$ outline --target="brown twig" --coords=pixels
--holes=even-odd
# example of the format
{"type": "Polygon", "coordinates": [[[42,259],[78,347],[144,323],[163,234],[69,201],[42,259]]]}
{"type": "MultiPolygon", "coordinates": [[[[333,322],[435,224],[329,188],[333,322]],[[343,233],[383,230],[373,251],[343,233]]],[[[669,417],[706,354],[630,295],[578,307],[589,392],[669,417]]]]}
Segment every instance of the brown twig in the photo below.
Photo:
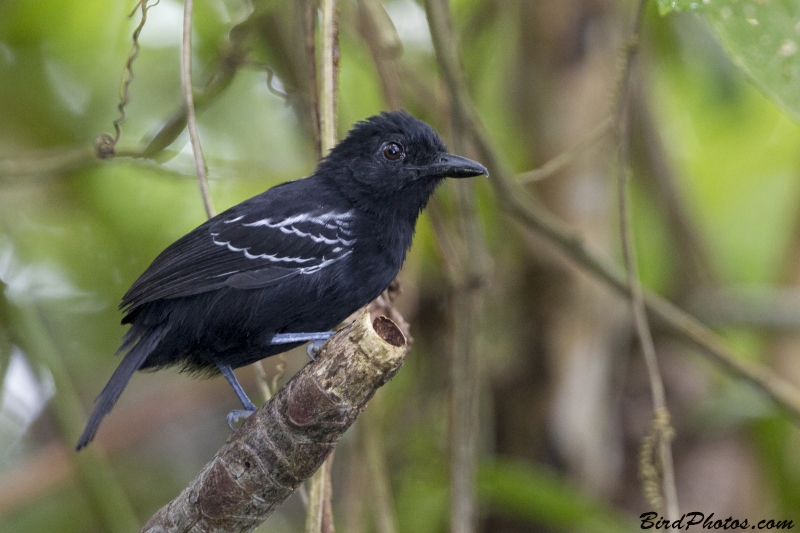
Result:
{"type": "Polygon", "coordinates": [[[670,425],[670,416],[667,406],[663,382],[658,366],[655,348],[645,306],[642,287],[639,277],[631,219],[628,194],[630,127],[628,112],[628,97],[633,69],[638,52],[646,0],[639,0],[629,43],[625,51],[625,58],[617,90],[614,114],[618,137],[618,171],[617,188],[620,214],[619,218],[623,257],[631,297],[630,301],[635,327],[647,369],[651,388],[654,415],[651,433],[660,462],[661,484],[662,491],[648,491],[651,505],[665,513],[670,521],[678,520],[679,510],[670,442],[674,433],[670,425]]]}
{"type": "Polygon", "coordinates": [[[371,403],[370,407],[358,427],[361,447],[363,448],[363,455],[368,473],[368,483],[370,490],[370,504],[377,533],[397,533],[399,529],[391,486],[385,446],[380,422],[383,420],[385,411],[385,399],[378,394],[371,403]]]}
{"type": "Polygon", "coordinates": [[[84,167],[97,163],[96,149],[92,146],[81,146],[77,147],[64,147],[34,151],[23,156],[18,156],[12,159],[0,159],[0,178],[57,174],[84,167]]]}
{"type": "MultiPolygon", "coordinates": [[[[479,404],[481,384],[478,350],[478,339],[483,303],[483,290],[487,267],[487,251],[476,209],[474,182],[462,180],[456,183],[459,224],[464,253],[452,259],[457,265],[448,270],[457,272],[455,279],[451,278],[453,292],[450,306],[452,315],[451,346],[450,453],[451,532],[456,533],[471,533],[477,530],[476,472],[478,456],[477,443],[479,423],[479,404]]],[[[456,85],[465,83],[458,53],[458,45],[450,16],[448,0],[426,0],[425,5],[436,55],[440,64],[458,65],[456,72],[443,73],[452,101],[457,98],[456,85]]],[[[465,153],[469,146],[468,133],[465,128],[464,106],[451,101],[451,115],[454,147],[458,153],[465,153]]]]}
{"type": "Polygon", "coordinates": [[[248,418],[193,481],[175,499],[153,515],[142,531],[149,533],[164,532],[177,533],[199,531],[220,533],[232,531],[250,532],[260,524],[318,468],[333,450],[340,437],[355,420],[378,388],[390,380],[402,365],[406,352],[406,345],[402,333],[389,319],[382,317],[374,321],[364,312],[359,319],[338,331],[322,348],[316,362],[308,363],[266,404],[248,418]]]}
{"type": "Polygon", "coordinates": [[[396,59],[402,52],[402,44],[394,26],[383,5],[379,0],[360,0],[358,12],[358,28],[360,34],[369,47],[372,58],[378,74],[378,78],[387,108],[391,110],[397,110],[403,108],[403,83],[397,68],[396,59]]]}
{"type": "Polygon", "coordinates": [[[184,0],[184,12],[181,57],[181,85],[187,113],[187,127],[193,151],[198,183],[207,216],[211,218],[215,216],[215,210],[213,206],[209,191],[207,172],[207,167],[203,155],[198,130],[194,106],[191,67],[191,58],[192,54],[191,43],[193,8],[193,0],[184,0]]]}
{"type": "Polygon", "coordinates": [[[263,364],[259,361],[253,364],[253,368],[256,375],[256,381],[260,391],[265,402],[269,401],[273,395],[273,391],[278,389],[274,389],[270,386],[270,382],[263,364]]]}
{"type": "MultiPolygon", "coordinates": [[[[146,143],[143,148],[118,153],[117,155],[138,158],[158,159],[165,149],[176,140],[186,127],[188,114],[187,107],[184,103],[170,115],[168,119],[153,133],[144,138],[146,143]]],[[[195,113],[210,103],[227,89],[232,82],[239,67],[244,52],[237,46],[233,46],[223,59],[218,70],[211,75],[200,93],[193,96],[193,100],[195,113]]]]}
{"type": "Polygon", "coordinates": [[[337,125],[336,115],[337,111],[337,94],[339,58],[338,37],[338,0],[321,0],[322,21],[322,31],[321,72],[320,121],[321,155],[325,156],[335,146],[337,135],[336,131],[337,125]]]}
{"type": "Polygon", "coordinates": [[[711,288],[702,288],[690,294],[687,300],[687,306],[707,323],[724,326],[732,326],[738,328],[751,328],[778,332],[789,333],[800,328],[800,290],[794,287],[778,287],[770,285],[748,285],[711,288]]]}
{"type": "Polygon", "coordinates": [[[539,167],[522,173],[516,176],[520,183],[525,184],[541,181],[553,175],[571,163],[575,158],[600,139],[611,131],[615,121],[608,117],[598,125],[583,139],[577,144],[571,148],[564,151],[555,156],[539,167]]]}
{"type": "Polygon", "coordinates": [[[635,145],[637,140],[644,160],[643,178],[647,179],[658,196],[658,206],[662,211],[677,249],[682,250],[677,259],[678,263],[677,283],[673,290],[680,298],[698,285],[713,282],[715,277],[714,268],[707,249],[690,214],[687,210],[678,186],[675,173],[665,151],[665,147],[650,107],[640,87],[630,94],[631,121],[632,119],[631,140],[635,145]]]}
{"type": "Polygon", "coordinates": [[[309,69],[308,70],[310,94],[310,103],[312,130],[314,138],[314,145],[318,153],[323,153],[321,145],[320,130],[319,92],[317,70],[316,45],[316,32],[317,10],[319,4],[319,0],[305,0],[304,18],[305,48],[306,57],[309,69]]]}

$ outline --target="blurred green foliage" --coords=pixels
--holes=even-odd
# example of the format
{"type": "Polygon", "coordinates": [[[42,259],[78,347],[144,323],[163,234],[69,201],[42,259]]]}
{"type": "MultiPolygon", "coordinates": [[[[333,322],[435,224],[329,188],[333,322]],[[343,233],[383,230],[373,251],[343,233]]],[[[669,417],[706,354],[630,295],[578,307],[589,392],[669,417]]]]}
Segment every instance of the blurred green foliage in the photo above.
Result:
{"type": "Polygon", "coordinates": [[[478,490],[484,500],[493,504],[514,518],[544,524],[558,530],[576,530],[597,533],[615,533],[631,532],[639,530],[634,521],[618,513],[607,504],[594,501],[577,488],[571,486],[558,476],[544,468],[528,464],[501,459],[482,465],[478,478],[478,490]]]}

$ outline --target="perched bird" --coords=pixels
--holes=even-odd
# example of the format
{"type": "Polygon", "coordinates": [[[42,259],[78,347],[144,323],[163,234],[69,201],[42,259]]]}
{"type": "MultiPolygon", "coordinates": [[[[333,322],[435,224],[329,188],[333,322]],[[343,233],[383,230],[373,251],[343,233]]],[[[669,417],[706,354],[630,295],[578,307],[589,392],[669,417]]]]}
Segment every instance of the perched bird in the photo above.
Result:
{"type": "Polygon", "coordinates": [[[165,249],[124,295],[120,307],[126,313],[121,323],[130,325],[119,350],[125,356],[100,394],[76,449],[84,448],[93,438],[104,416],[109,412],[136,370],[155,369],[176,365],[190,372],[205,374],[223,373],[245,408],[228,414],[228,424],[256,410],[237,381],[232,370],[311,341],[321,341],[333,335],[329,330],[376,297],[389,285],[400,269],[411,244],[417,218],[444,177],[465,178],[489,173],[481,164],[449,153],[432,127],[403,111],[377,115],[355,125],[345,138],[319,164],[311,177],[280,184],[210,219],[165,249]]]}

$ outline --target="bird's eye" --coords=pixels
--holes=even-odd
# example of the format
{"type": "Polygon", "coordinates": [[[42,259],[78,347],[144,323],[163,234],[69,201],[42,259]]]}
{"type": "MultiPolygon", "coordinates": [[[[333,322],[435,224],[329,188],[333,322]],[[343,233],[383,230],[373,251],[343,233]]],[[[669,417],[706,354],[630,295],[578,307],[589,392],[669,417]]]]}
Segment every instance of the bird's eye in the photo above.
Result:
{"type": "Polygon", "coordinates": [[[396,142],[390,142],[385,144],[382,152],[384,157],[388,160],[392,161],[396,161],[404,155],[404,151],[403,146],[396,142]]]}

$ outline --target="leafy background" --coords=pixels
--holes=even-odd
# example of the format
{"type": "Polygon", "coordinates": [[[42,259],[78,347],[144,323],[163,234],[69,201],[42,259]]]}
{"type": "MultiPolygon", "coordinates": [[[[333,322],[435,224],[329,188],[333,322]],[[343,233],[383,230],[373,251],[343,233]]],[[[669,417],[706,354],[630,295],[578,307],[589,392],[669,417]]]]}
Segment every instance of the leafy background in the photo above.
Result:
{"type": "MultiPolygon", "coordinates": [[[[90,142],[115,119],[119,84],[138,14],[131,21],[122,2],[13,1],[0,2],[0,276],[5,286],[0,326],[0,530],[10,532],[127,530],[176,495],[228,437],[223,415],[236,404],[223,380],[195,381],[170,371],[136,376],[103,426],[92,451],[76,456],[71,447],[93,399],[117,365],[113,355],[123,331],[116,306],[122,294],[161,249],[205,219],[185,133],[155,158],[95,161],[90,142]]],[[[658,1],[646,13],[632,106],[634,225],[643,282],[708,322],[744,357],[763,362],[798,384],[799,266],[800,135],[800,4],[796,1],[658,1]]],[[[505,215],[487,183],[475,181],[479,216],[490,258],[480,330],[475,334],[481,361],[478,491],[482,531],[634,531],[637,516],[649,509],[637,477],[638,448],[651,416],[648,387],[624,303],[505,215]]],[[[471,95],[500,155],[518,173],[528,170],[584,140],[609,111],[632,7],[628,2],[451,0],[471,95]]],[[[454,284],[447,274],[458,239],[455,186],[447,184],[424,215],[401,279],[400,309],[411,323],[415,342],[405,368],[380,394],[339,446],[334,468],[335,514],[341,531],[382,531],[372,496],[381,482],[390,488],[392,516],[399,531],[432,532],[448,530],[449,332],[454,284]]],[[[247,20],[247,62],[200,111],[200,130],[211,173],[211,193],[219,211],[280,182],[310,174],[315,164],[315,148],[306,109],[302,41],[298,40],[298,10],[290,3],[205,0],[195,4],[194,71],[199,88],[221,67],[236,25],[247,20]],[[277,73],[270,89],[265,63],[277,73]]],[[[800,432],[786,414],[657,329],[657,346],[677,436],[674,447],[681,510],[750,519],[791,519],[800,524],[800,432]]],[[[401,73],[385,87],[361,19],[364,2],[341,2],[340,135],[353,123],[391,106],[390,95],[452,140],[446,93],[439,78],[423,5],[410,0],[379,1],[403,45],[384,61],[401,73]]],[[[619,257],[612,142],[607,135],[582,150],[566,169],[529,189],[609,257],[619,257]]],[[[182,4],[163,0],[148,15],[121,144],[132,150],[151,137],[180,105],[178,61],[182,4]]],[[[259,531],[302,531],[304,505],[295,495],[259,531]]],[[[306,361],[300,351],[286,355],[284,380],[306,361]]],[[[255,376],[246,369],[241,378],[255,397],[255,376]]],[[[274,377],[279,360],[267,360],[267,373],[274,377]]]]}

